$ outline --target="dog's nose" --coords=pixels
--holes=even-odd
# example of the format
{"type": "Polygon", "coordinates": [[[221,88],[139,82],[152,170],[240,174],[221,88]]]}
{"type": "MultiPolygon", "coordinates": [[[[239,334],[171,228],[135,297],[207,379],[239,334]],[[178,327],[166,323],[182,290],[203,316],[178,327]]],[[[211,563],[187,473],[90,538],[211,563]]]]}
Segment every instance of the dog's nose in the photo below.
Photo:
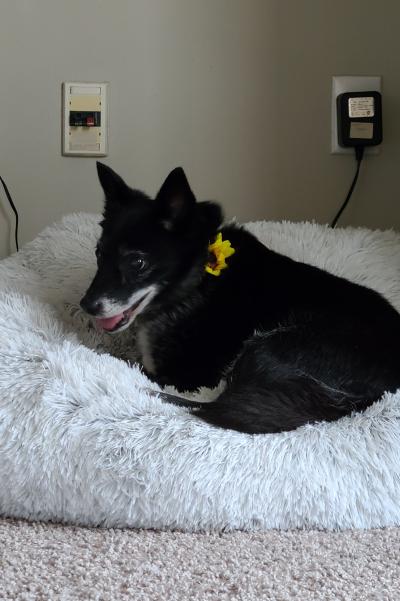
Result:
{"type": "Polygon", "coordinates": [[[91,315],[97,315],[102,312],[103,307],[102,302],[96,299],[91,299],[90,297],[84,296],[80,302],[80,305],[83,310],[87,313],[91,315]]]}

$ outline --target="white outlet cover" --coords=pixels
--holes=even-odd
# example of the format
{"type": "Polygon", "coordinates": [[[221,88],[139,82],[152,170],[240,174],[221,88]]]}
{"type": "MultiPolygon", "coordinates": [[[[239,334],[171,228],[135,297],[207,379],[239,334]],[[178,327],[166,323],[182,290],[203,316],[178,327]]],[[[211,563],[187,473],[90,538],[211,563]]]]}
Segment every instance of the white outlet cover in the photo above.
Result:
{"type": "MultiPolygon", "coordinates": [[[[332,81],[332,102],[331,125],[331,154],[349,154],[354,155],[354,148],[342,148],[338,143],[337,128],[337,117],[336,100],[339,95],[343,93],[350,92],[375,91],[382,93],[382,80],[381,76],[333,76],[332,81]]],[[[380,145],[376,147],[366,148],[365,154],[379,154],[380,145]]]]}
{"type": "Polygon", "coordinates": [[[66,156],[107,156],[108,150],[108,83],[104,82],[99,83],[89,82],[63,82],[62,146],[62,153],[66,156]],[[71,127],[69,124],[69,112],[74,109],[85,111],[99,111],[101,114],[101,123],[100,127],[71,127]]]}

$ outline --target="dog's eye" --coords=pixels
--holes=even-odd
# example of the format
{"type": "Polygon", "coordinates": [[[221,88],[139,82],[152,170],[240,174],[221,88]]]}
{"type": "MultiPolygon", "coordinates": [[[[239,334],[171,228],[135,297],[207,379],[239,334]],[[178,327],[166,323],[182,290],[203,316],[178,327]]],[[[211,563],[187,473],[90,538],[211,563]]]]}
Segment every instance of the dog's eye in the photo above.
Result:
{"type": "Polygon", "coordinates": [[[127,273],[129,272],[134,276],[141,272],[145,271],[148,267],[148,263],[143,253],[131,250],[123,250],[123,248],[120,252],[121,256],[121,269],[127,273]]]}
{"type": "Polygon", "coordinates": [[[136,257],[131,259],[131,265],[134,269],[138,271],[142,271],[145,269],[146,265],[146,263],[144,259],[140,257],[136,257]]]}

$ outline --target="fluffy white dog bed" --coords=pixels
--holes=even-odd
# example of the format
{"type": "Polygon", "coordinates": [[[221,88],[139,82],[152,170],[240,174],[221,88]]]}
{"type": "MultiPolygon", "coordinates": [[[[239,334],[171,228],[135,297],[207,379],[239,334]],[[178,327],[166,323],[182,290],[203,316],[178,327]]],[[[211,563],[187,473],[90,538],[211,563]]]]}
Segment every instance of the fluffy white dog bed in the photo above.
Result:
{"type": "MultiPolygon", "coordinates": [[[[138,368],[112,355],[134,360],[134,353],[126,343],[130,332],[114,338],[96,333],[77,305],[95,270],[94,247],[98,231],[98,216],[82,214],[70,216],[45,231],[17,255],[0,262],[0,513],[4,515],[94,525],[186,529],[254,529],[311,527],[329,528],[376,527],[400,524],[400,393],[388,395],[363,413],[344,418],[335,423],[311,425],[289,433],[250,436],[207,426],[182,408],[167,405],[140,390],[150,384],[138,368]]],[[[334,231],[316,224],[264,223],[249,224],[249,228],[272,248],[381,291],[399,310],[400,306],[400,238],[396,233],[349,229],[334,231]]],[[[199,396],[212,398],[215,392],[202,391],[199,396]]]]}

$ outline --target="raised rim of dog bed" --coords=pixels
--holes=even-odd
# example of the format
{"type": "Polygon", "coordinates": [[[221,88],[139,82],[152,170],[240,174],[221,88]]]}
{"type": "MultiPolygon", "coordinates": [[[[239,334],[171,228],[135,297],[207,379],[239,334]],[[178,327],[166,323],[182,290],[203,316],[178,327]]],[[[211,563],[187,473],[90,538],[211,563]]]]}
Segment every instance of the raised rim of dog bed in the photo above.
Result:
{"type": "MultiPolygon", "coordinates": [[[[167,405],[143,392],[143,386],[153,386],[136,366],[128,364],[136,358],[129,344],[130,330],[117,337],[103,336],[93,329],[77,304],[95,269],[93,250],[98,232],[99,215],[72,214],[43,232],[17,254],[0,262],[0,511],[2,515],[92,525],[183,529],[188,531],[213,529],[322,528],[365,528],[400,525],[400,392],[386,395],[366,411],[328,424],[309,425],[289,433],[253,436],[214,428],[200,421],[184,409],[167,405]]],[[[322,225],[257,222],[248,226],[262,241],[274,249],[376,289],[400,309],[400,236],[393,232],[374,232],[363,229],[332,230],[322,225]]],[[[202,390],[198,396],[212,398],[215,392],[202,390]]]]}

